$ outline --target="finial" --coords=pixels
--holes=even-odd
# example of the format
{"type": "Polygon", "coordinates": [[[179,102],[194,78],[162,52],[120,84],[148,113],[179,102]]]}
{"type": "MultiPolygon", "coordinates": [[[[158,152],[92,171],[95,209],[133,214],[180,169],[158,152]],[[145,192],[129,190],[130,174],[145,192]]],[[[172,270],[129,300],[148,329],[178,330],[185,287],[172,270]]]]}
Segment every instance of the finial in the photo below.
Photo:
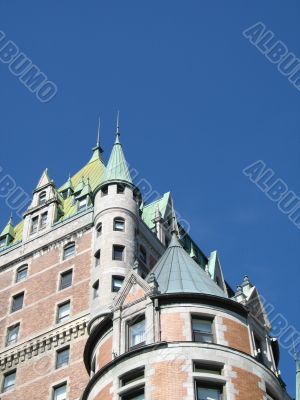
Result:
{"type": "Polygon", "coordinates": [[[120,114],[118,109],[117,116],[117,122],[116,137],[117,135],[116,139],[116,143],[120,143],[120,126],[119,124],[120,114]]]}
{"type": "Polygon", "coordinates": [[[98,147],[99,149],[100,145],[100,129],[101,125],[100,116],[98,119],[98,127],[97,136],[97,140],[96,147],[98,147]]]}

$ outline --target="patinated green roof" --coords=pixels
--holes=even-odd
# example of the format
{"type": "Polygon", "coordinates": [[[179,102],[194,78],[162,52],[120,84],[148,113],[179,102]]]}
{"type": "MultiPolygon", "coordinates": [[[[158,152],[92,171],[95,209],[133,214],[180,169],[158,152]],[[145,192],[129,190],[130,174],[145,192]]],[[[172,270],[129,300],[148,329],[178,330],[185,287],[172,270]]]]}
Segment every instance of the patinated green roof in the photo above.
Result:
{"type": "Polygon", "coordinates": [[[119,134],[117,134],[116,140],[111,153],[106,169],[105,177],[104,178],[104,182],[120,181],[125,182],[132,184],[132,179],[129,170],[119,138],[119,134]]]}
{"type": "Polygon", "coordinates": [[[153,230],[155,226],[153,221],[155,217],[156,211],[158,206],[163,219],[165,218],[168,204],[170,199],[170,192],[168,192],[163,195],[163,197],[149,204],[144,206],[142,210],[142,219],[148,227],[152,230],[153,230]]]}
{"type": "MultiPolygon", "coordinates": [[[[228,297],[220,288],[208,275],[189,255],[182,247],[175,233],[173,234],[171,242],[169,246],[161,258],[154,267],[150,274],[153,273],[159,286],[158,285],[158,290],[162,293],[201,293],[223,297],[228,297]]],[[[148,279],[151,277],[148,274],[148,279]]]]}
{"type": "Polygon", "coordinates": [[[74,188],[72,181],[71,176],[69,176],[68,181],[58,190],[61,192],[65,191],[69,189],[71,189],[73,192],[74,188]]]}

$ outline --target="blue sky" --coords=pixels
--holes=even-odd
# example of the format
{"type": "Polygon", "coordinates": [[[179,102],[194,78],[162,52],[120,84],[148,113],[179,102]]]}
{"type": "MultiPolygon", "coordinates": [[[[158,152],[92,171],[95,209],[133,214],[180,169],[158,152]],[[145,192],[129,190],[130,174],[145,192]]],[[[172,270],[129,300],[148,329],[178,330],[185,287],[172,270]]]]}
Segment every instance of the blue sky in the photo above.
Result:
{"type": "MultiPolygon", "coordinates": [[[[287,183],[288,187],[300,196],[299,170],[300,94],[256,48],[243,37],[242,31],[260,20],[300,58],[299,2],[291,0],[287,4],[274,0],[245,2],[229,0],[223,1],[117,1],[10,1],[0,3],[0,29],[59,87],[56,97],[48,103],[42,103],[11,74],[5,64],[0,63],[1,167],[26,191],[31,193],[46,166],[58,186],[66,180],[69,172],[74,173],[88,160],[96,140],[97,117],[100,113],[102,124],[102,143],[107,159],[114,139],[116,112],[120,108],[122,140],[128,161],[161,193],[171,189],[177,210],[190,222],[192,236],[206,253],[218,249],[227,280],[235,287],[246,273],[268,301],[274,305],[276,312],[283,314],[290,324],[300,330],[298,311],[300,297],[299,286],[299,231],[291,222],[242,172],[245,167],[260,159],[287,183]]],[[[281,370],[290,392],[294,392],[294,365],[291,357],[282,350],[281,370]]],[[[2,198],[0,202],[0,223],[5,224],[10,212],[2,198]]]]}

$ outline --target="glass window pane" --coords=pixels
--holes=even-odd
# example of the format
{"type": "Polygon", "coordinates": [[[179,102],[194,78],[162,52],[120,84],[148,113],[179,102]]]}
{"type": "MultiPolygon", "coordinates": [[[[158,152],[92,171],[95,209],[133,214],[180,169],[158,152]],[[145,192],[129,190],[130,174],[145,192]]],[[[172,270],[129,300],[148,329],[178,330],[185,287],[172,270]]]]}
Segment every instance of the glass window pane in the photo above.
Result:
{"type": "Polygon", "coordinates": [[[24,296],[24,292],[13,297],[12,308],[12,312],[14,312],[18,310],[22,309],[23,305],[24,296]]]}
{"type": "Polygon", "coordinates": [[[38,226],[38,217],[34,217],[32,220],[31,225],[31,234],[33,234],[37,232],[38,226]]]}
{"type": "Polygon", "coordinates": [[[66,384],[63,385],[54,389],[54,393],[53,400],[65,400],[67,399],[66,394],[67,392],[67,388],[66,384]]]}
{"type": "Polygon", "coordinates": [[[123,259],[124,247],[122,246],[113,246],[113,259],[115,260],[122,261],[123,259]]]}
{"type": "Polygon", "coordinates": [[[26,266],[21,266],[17,271],[16,283],[17,282],[19,282],[23,280],[27,277],[28,269],[28,267],[26,266]]]}
{"type": "Polygon", "coordinates": [[[56,368],[60,368],[69,364],[69,348],[65,348],[67,349],[59,350],[57,353],[57,355],[56,368]]]}
{"type": "Polygon", "coordinates": [[[8,328],[7,335],[6,345],[10,345],[16,343],[18,338],[19,332],[19,324],[8,328]]]}
{"type": "Polygon", "coordinates": [[[48,212],[44,213],[41,215],[40,222],[40,229],[41,229],[45,228],[47,223],[48,213],[46,213],[48,212]]]}
{"type": "Polygon", "coordinates": [[[198,400],[221,400],[221,393],[219,389],[204,388],[198,387],[197,393],[198,397],[198,400]]]}
{"type": "Polygon", "coordinates": [[[14,372],[7,374],[4,378],[3,388],[3,392],[6,392],[10,390],[15,386],[16,377],[16,373],[14,370],[14,372]]]}
{"type": "Polygon", "coordinates": [[[61,278],[60,289],[62,290],[66,288],[71,286],[72,284],[72,271],[68,271],[66,272],[61,274],[61,278]]]}
{"type": "Polygon", "coordinates": [[[64,252],[63,259],[65,259],[69,258],[74,255],[75,251],[75,244],[73,243],[66,245],[64,249],[64,252]]]}
{"type": "Polygon", "coordinates": [[[130,326],[129,329],[129,334],[130,344],[129,342],[130,347],[133,347],[138,345],[144,342],[145,340],[145,320],[144,320],[130,326]]]}
{"type": "Polygon", "coordinates": [[[113,276],[112,279],[112,291],[114,292],[118,292],[122,286],[124,279],[124,277],[119,277],[113,276]]]}
{"type": "Polygon", "coordinates": [[[195,330],[206,333],[212,333],[212,322],[208,320],[196,319],[197,318],[193,319],[193,330],[195,330]]]}
{"type": "Polygon", "coordinates": [[[0,248],[2,248],[6,246],[6,237],[5,237],[1,239],[0,240],[0,248]]]}
{"type": "Polygon", "coordinates": [[[68,319],[70,315],[70,302],[64,304],[59,306],[58,309],[58,322],[60,322],[64,321],[68,319]]]}

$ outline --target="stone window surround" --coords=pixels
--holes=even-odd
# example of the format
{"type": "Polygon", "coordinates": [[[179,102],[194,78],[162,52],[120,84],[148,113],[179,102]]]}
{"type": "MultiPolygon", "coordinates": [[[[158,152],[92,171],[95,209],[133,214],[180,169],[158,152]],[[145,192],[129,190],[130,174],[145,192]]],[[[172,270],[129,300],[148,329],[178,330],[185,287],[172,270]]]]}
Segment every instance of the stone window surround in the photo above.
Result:
{"type": "Polygon", "coordinates": [[[194,341],[193,334],[193,318],[195,318],[207,320],[211,320],[212,325],[212,329],[213,343],[218,343],[217,333],[215,321],[216,315],[212,313],[196,312],[189,312],[190,326],[190,335],[191,341],[194,341]]]}
{"type": "Polygon", "coordinates": [[[1,378],[1,390],[0,392],[1,394],[10,393],[15,389],[15,384],[14,382],[14,386],[10,389],[4,392],[4,388],[5,378],[11,374],[15,373],[15,383],[16,381],[17,373],[17,369],[15,368],[13,369],[8,371],[3,374],[1,378]]]}
{"type": "Polygon", "coordinates": [[[58,280],[57,284],[57,288],[58,288],[57,292],[60,292],[67,289],[72,287],[73,285],[74,279],[74,275],[75,269],[73,267],[69,267],[59,272],[57,279],[58,280]],[[64,288],[61,288],[62,278],[64,274],[69,273],[67,272],[71,272],[72,274],[72,276],[71,285],[64,288]]]}
{"type": "Polygon", "coordinates": [[[21,290],[16,293],[11,295],[10,305],[9,310],[10,314],[14,314],[26,307],[25,302],[25,296],[26,290],[21,290]],[[22,305],[21,308],[17,309],[18,310],[13,310],[14,299],[19,296],[20,296],[23,295],[22,305]]]}
{"type": "Polygon", "coordinates": [[[23,263],[17,267],[15,272],[14,283],[19,284],[17,283],[22,282],[26,280],[27,278],[28,280],[29,271],[29,267],[28,263],[23,263]],[[27,273],[26,277],[20,280],[18,280],[18,273],[24,268],[26,267],[27,269],[27,273]]]}
{"type": "Polygon", "coordinates": [[[59,307],[69,303],[70,304],[69,313],[69,318],[71,318],[72,312],[72,302],[70,298],[66,298],[65,300],[61,300],[56,303],[55,304],[54,306],[56,310],[55,314],[55,318],[53,326],[54,325],[58,325],[63,324],[69,321],[59,321],[59,307]]]}
{"type": "Polygon", "coordinates": [[[75,241],[68,241],[68,242],[64,244],[62,248],[61,261],[62,262],[66,261],[73,258],[77,254],[76,243],[75,241]],[[65,249],[72,244],[74,244],[74,253],[71,255],[65,258],[65,249]]]}
{"type": "Polygon", "coordinates": [[[124,217],[118,216],[114,218],[113,219],[113,230],[114,232],[118,232],[125,233],[126,231],[126,221],[124,217]],[[116,223],[117,223],[119,222],[123,223],[123,229],[116,229],[116,223]]]}
{"type": "Polygon", "coordinates": [[[4,343],[4,347],[6,347],[6,348],[16,344],[18,341],[21,335],[21,320],[17,321],[15,321],[10,325],[6,328],[6,334],[4,338],[5,339],[4,343]],[[7,343],[9,330],[15,327],[17,326],[19,327],[18,332],[17,338],[16,341],[10,344],[7,343]]]}
{"type": "Polygon", "coordinates": [[[66,399],[68,399],[68,394],[70,390],[69,379],[67,376],[66,378],[62,379],[61,380],[54,383],[53,382],[51,387],[50,385],[49,392],[49,400],[55,400],[54,394],[55,396],[55,389],[56,389],[64,385],[66,385],[66,399]]]}

